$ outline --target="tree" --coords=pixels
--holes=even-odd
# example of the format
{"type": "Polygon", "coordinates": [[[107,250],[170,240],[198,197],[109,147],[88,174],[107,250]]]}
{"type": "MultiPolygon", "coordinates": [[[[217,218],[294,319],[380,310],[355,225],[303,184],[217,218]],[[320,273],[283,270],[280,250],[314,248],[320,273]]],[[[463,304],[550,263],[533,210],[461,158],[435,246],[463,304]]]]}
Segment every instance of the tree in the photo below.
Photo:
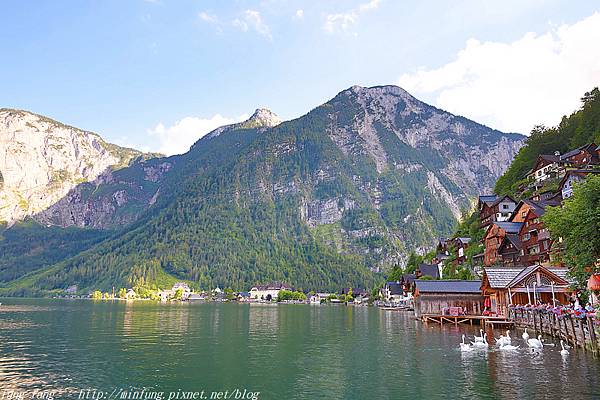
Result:
{"type": "Polygon", "coordinates": [[[391,282],[400,281],[402,277],[403,273],[402,267],[401,269],[399,265],[394,265],[391,272],[390,273],[387,278],[387,280],[391,282]]]}
{"type": "Polygon", "coordinates": [[[100,290],[95,290],[92,294],[92,299],[97,300],[101,300],[102,298],[102,292],[98,291],[100,290]]]}
{"type": "Polygon", "coordinates": [[[348,292],[346,296],[346,301],[350,302],[353,301],[353,293],[352,288],[349,288],[348,292]]]}
{"type": "Polygon", "coordinates": [[[590,174],[585,180],[574,186],[573,196],[564,201],[563,207],[548,207],[542,218],[555,240],[562,238],[564,249],[560,257],[569,269],[569,273],[576,281],[578,286],[583,288],[590,275],[594,271],[594,266],[600,256],[600,176],[590,174]]]}
{"type": "Polygon", "coordinates": [[[181,300],[184,292],[183,288],[179,287],[175,292],[173,298],[175,300],[181,300]]]}
{"type": "Polygon", "coordinates": [[[125,288],[121,288],[118,292],[118,297],[121,299],[125,299],[127,296],[127,290],[125,288]]]}

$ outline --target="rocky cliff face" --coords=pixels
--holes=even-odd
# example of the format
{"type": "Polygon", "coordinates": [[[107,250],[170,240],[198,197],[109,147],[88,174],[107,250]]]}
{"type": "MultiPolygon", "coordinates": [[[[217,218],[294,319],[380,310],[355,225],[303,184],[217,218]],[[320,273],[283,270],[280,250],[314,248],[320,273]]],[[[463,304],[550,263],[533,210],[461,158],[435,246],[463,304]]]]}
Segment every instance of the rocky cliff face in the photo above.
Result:
{"type": "Polygon", "coordinates": [[[0,109],[0,174],[2,183],[0,185],[0,220],[11,224],[16,221],[43,211],[61,199],[75,186],[84,182],[92,181],[111,168],[121,168],[128,165],[131,160],[142,155],[139,151],[123,148],[106,143],[96,134],[65,125],[51,119],[25,111],[9,109],[0,109]]]}

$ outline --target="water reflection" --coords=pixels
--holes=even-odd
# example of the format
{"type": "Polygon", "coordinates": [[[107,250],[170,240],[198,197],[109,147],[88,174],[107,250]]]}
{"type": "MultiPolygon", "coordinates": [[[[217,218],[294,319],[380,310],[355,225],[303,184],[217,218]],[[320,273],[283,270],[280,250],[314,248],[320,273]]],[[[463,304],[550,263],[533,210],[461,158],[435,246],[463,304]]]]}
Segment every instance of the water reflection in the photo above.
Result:
{"type": "Polygon", "coordinates": [[[599,362],[576,348],[567,356],[560,355],[560,345],[532,352],[520,338],[520,333],[513,332],[513,344],[522,346],[514,351],[501,351],[494,346],[465,353],[458,351],[461,335],[466,332],[468,340],[479,334],[478,327],[423,324],[407,313],[383,311],[365,307],[235,304],[159,304],[151,302],[113,302],[26,300],[6,299],[0,310],[0,389],[51,388],[66,393],[83,388],[140,388],[224,390],[231,387],[241,387],[263,392],[263,398],[316,398],[339,399],[356,398],[393,399],[436,398],[443,394],[450,398],[593,398],[600,379],[599,362]]]}

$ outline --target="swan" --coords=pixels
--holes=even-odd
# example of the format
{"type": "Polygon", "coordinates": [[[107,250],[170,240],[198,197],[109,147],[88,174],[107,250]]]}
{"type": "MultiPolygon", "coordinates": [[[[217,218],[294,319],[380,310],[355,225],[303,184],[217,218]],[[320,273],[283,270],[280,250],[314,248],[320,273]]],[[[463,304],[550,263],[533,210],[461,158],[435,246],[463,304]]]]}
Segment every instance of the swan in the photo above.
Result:
{"type": "Polygon", "coordinates": [[[520,347],[519,346],[515,346],[510,344],[500,345],[500,350],[516,350],[520,347]]]}
{"type": "Polygon", "coordinates": [[[560,342],[562,350],[561,349],[560,354],[564,356],[569,355],[569,352],[564,346],[563,340],[560,340],[560,342]]]}
{"type": "Polygon", "coordinates": [[[488,345],[488,343],[486,339],[487,337],[487,333],[483,334],[483,340],[481,341],[472,342],[470,343],[474,346],[481,347],[487,347],[488,345]]]}
{"type": "Polygon", "coordinates": [[[481,336],[474,336],[475,341],[476,343],[480,343],[483,342],[484,338],[483,329],[481,329],[480,328],[479,333],[481,336]]]}
{"type": "Polygon", "coordinates": [[[543,344],[541,339],[541,335],[539,335],[537,339],[535,338],[528,339],[527,342],[528,346],[532,348],[543,348],[543,344]]]}
{"type": "Polygon", "coordinates": [[[526,342],[529,338],[529,334],[527,332],[527,328],[525,328],[525,330],[523,334],[522,333],[522,337],[526,342]]]}
{"type": "Polygon", "coordinates": [[[473,347],[472,347],[468,344],[465,343],[465,336],[463,333],[462,337],[462,341],[460,344],[460,349],[463,353],[464,352],[473,350],[473,347]]]}
{"type": "Polygon", "coordinates": [[[506,336],[502,336],[502,334],[499,339],[494,338],[499,346],[510,345],[511,343],[510,332],[508,329],[506,332],[506,336]]]}

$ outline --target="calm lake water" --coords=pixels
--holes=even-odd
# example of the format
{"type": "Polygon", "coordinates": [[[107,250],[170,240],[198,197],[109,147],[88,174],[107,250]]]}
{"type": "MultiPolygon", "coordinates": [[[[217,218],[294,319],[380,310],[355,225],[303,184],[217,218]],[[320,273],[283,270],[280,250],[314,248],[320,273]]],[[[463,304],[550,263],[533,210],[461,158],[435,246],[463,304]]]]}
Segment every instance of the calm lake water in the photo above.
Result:
{"type": "MultiPolygon", "coordinates": [[[[574,348],[566,359],[559,354],[560,347],[547,347],[537,355],[524,348],[514,352],[487,350],[461,354],[458,345],[462,331],[473,334],[477,328],[426,325],[416,321],[408,313],[384,311],[375,308],[335,306],[232,304],[170,304],[52,300],[0,299],[0,400],[12,396],[64,398],[125,398],[136,393],[144,399],[162,393],[164,399],[185,398],[186,393],[204,391],[207,399],[215,392],[228,392],[229,398],[252,398],[251,393],[260,392],[259,399],[409,399],[432,398],[540,398],[571,399],[600,398],[600,361],[574,348]]],[[[520,331],[513,331],[513,337],[522,335],[520,331]]]]}

